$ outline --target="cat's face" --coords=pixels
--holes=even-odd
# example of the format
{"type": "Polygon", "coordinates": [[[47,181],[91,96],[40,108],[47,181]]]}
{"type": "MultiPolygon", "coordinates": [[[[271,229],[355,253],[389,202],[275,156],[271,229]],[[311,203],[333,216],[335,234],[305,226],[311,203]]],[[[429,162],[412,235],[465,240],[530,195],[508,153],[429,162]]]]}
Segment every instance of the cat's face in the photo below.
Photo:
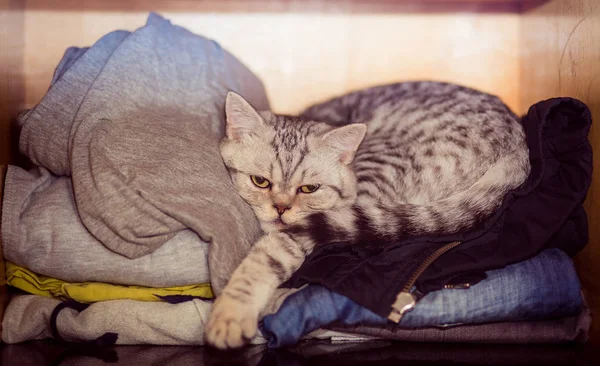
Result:
{"type": "Polygon", "coordinates": [[[353,203],[356,198],[356,179],[349,166],[366,130],[366,125],[354,124],[334,129],[326,124],[299,120],[293,117],[277,116],[267,113],[258,114],[241,96],[229,92],[226,103],[227,128],[226,134],[220,146],[221,154],[239,193],[251,206],[265,231],[279,230],[290,224],[296,223],[312,213],[333,209],[353,203]]]}

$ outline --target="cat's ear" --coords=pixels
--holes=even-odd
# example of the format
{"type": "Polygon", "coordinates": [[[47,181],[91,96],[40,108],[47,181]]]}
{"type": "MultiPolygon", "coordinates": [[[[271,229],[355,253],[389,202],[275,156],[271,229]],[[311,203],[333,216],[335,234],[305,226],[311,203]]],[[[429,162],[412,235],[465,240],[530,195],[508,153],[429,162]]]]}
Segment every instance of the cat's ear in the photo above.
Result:
{"type": "Polygon", "coordinates": [[[323,142],[337,153],[339,153],[340,161],[344,164],[350,164],[354,158],[357,150],[365,135],[367,128],[366,124],[352,124],[337,128],[328,132],[322,136],[323,142]]]}
{"type": "Polygon", "coordinates": [[[261,116],[243,97],[236,93],[229,91],[226,97],[225,107],[226,117],[226,137],[232,140],[239,140],[243,135],[253,133],[265,123],[261,116]]]}

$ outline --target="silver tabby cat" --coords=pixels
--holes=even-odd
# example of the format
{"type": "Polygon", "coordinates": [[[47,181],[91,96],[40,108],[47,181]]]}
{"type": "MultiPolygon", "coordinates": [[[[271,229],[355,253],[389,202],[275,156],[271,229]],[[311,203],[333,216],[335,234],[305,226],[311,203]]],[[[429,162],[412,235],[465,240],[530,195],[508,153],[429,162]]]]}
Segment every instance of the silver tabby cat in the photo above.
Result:
{"type": "Polygon", "coordinates": [[[517,119],[498,98],[457,85],[429,82],[412,82],[373,88],[349,94],[309,109],[302,117],[281,116],[255,110],[240,95],[229,93],[226,100],[227,133],[221,144],[221,154],[240,195],[253,207],[265,233],[234,273],[215,303],[204,335],[209,344],[222,349],[240,347],[255,335],[258,321],[276,288],[293,274],[315,246],[335,242],[346,242],[356,245],[384,245],[410,235],[447,234],[472,227],[486,218],[499,207],[505,194],[523,183],[530,172],[529,156],[523,130],[517,119]]]}

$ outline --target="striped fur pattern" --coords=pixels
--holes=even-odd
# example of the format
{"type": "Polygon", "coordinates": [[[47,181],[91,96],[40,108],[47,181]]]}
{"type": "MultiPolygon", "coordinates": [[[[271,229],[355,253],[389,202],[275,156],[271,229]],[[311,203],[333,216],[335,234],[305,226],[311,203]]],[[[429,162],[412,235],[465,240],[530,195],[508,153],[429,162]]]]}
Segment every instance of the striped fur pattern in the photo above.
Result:
{"type": "Polygon", "coordinates": [[[256,333],[257,322],[275,289],[293,274],[316,245],[338,242],[380,246],[410,236],[430,234],[448,234],[472,227],[493,213],[500,205],[505,194],[523,183],[529,173],[529,155],[523,130],[517,119],[497,97],[451,84],[428,82],[411,82],[373,88],[349,94],[311,108],[300,117],[281,116],[255,110],[238,95],[230,93],[227,99],[227,135],[221,144],[221,153],[240,195],[253,207],[265,233],[235,272],[216,302],[206,330],[206,342],[220,348],[240,347],[256,333]],[[259,188],[251,180],[250,175],[261,177],[269,181],[269,188],[259,188]],[[305,194],[298,189],[304,185],[319,186],[315,192],[305,194]]]}

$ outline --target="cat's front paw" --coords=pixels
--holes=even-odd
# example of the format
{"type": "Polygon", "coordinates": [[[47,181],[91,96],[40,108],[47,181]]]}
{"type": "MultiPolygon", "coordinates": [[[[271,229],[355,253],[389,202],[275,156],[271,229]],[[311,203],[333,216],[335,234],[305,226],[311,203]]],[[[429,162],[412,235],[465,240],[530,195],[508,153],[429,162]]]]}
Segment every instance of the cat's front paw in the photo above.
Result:
{"type": "Polygon", "coordinates": [[[255,334],[257,329],[258,317],[258,311],[254,309],[252,305],[243,303],[239,300],[223,292],[215,302],[205,330],[205,339],[208,344],[220,349],[228,349],[241,347],[250,341],[255,334]]]}

